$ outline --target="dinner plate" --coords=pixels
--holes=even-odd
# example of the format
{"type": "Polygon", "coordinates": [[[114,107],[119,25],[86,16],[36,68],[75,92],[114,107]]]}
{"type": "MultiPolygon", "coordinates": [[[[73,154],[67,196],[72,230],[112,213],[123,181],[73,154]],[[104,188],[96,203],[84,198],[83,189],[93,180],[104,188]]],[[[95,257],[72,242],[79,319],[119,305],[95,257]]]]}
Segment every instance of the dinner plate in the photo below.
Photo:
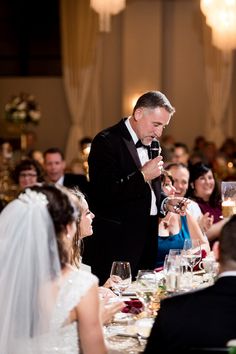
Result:
{"type": "Polygon", "coordinates": [[[134,315],[130,313],[127,313],[120,312],[116,313],[113,317],[113,321],[111,322],[116,323],[122,323],[126,324],[133,321],[133,319],[134,315]]]}

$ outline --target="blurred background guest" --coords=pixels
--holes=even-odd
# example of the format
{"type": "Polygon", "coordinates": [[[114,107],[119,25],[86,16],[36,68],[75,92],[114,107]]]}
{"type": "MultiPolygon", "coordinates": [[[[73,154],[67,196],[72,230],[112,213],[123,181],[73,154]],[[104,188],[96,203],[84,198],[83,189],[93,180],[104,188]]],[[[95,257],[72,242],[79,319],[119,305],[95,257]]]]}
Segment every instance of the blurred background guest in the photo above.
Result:
{"type": "Polygon", "coordinates": [[[88,179],[89,179],[88,166],[88,157],[90,152],[92,140],[92,138],[88,136],[84,137],[78,141],[78,156],[73,159],[68,167],[69,171],[73,173],[80,174],[85,174],[87,178],[88,179]]]}
{"type": "Polygon", "coordinates": [[[66,163],[63,152],[57,147],[53,147],[48,149],[44,152],[44,161],[45,177],[47,181],[57,184],[62,185],[66,187],[71,188],[77,187],[81,191],[87,195],[89,194],[89,183],[85,175],[83,174],[66,173],[66,163]]]}
{"type": "Polygon", "coordinates": [[[13,179],[18,187],[18,191],[28,187],[32,186],[40,182],[44,181],[43,172],[42,168],[38,162],[32,159],[24,159],[18,163],[13,171],[12,175],[13,179]]]}
{"type": "Polygon", "coordinates": [[[177,163],[182,163],[187,166],[188,166],[189,162],[189,151],[188,146],[184,143],[180,142],[176,142],[174,145],[172,160],[172,162],[177,163]]]}
{"type": "Polygon", "coordinates": [[[42,169],[44,165],[44,161],[43,152],[41,150],[37,149],[33,149],[28,153],[28,157],[37,161],[42,167],[42,169]]]}

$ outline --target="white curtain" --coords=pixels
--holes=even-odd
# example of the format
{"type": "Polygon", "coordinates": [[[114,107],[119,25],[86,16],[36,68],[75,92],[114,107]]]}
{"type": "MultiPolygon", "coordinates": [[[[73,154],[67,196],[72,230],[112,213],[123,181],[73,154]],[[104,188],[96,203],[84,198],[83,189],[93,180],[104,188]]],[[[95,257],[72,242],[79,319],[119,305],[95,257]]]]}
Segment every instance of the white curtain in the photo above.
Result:
{"type": "Polygon", "coordinates": [[[97,16],[89,6],[89,0],[61,0],[60,4],[62,56],[64,86],[71,117],[71,124],[65,154],[66,160],[68,164],[78,153],[78,142],[83,136],[88,135],[93,137],[100,128],[101,115],[99,102],[100,102],[99,80],[100,68],[100,55],[101,49],[98,31],[98,25],[97,16]]]}
{"type": "Polygon", "coordinates": [[[221,145],[225,138],[232,134],[233,121],[232,110],[232,95],[231,91],[233,66],[233,56],[232,51],[228,52],[224,52],[217,49],[211,44],[211,35],[209,27],[207,27],[204,19],[203,23],[204,43],[205,65],[205,73],[207,96],[208,110],[205,121],[206,123],[205,127],[206,137],[209,141],[214,141],[218,147],[221,145]]]}

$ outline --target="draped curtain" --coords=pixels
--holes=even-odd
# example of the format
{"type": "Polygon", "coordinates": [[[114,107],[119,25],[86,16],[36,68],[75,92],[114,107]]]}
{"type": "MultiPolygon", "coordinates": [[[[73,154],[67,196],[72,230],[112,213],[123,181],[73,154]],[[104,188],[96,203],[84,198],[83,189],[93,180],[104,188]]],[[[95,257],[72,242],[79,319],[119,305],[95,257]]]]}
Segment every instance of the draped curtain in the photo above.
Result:
{"type": "Polygon", "coordinates": [[[206,136],[208,140],[213,141],[219,146],[221,145],[225,138],[231,135],[233,126],[232,105],[232,95],[231,91],[232,83],[233,61],[233,56],[232,51],[228,52],[224,52],[217,49],[211,44],[211,35],[209,27],[208,28],[203,20],[204,46],[205,68],[205,74],[208,109],[205,122],[206,136]]]}
{"type": "Polygon", "coordinates": [[[71,117],[71,122],[65,154],[66,160],[68,164],[78,153],[78,142],[83,136],[88,135],[92,137],[100,128],[101,115],[100,112],[99,82],[101,50],[98,27],[97,15],[91,10],[88,0],[60,0],[61,33],[63,76],[65,92],[71,117]]]}

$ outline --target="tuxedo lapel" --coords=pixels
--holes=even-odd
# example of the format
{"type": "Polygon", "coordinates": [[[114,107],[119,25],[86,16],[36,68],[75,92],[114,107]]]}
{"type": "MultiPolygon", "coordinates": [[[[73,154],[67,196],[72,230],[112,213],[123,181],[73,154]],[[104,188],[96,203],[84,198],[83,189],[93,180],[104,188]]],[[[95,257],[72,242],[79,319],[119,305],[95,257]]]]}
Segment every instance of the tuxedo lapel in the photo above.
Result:
{"type": "Polygon", "coordinates": [[[122,138],[128,149],[138,169],[142,168],[141,167],[141,164],[137,151],[136,147],[130,134],[124,122],[125,122],[125,119],[120,122],[120,127],[122,134],[122,138]]]}
{"type": "MultiPolygon", "coordinates": [[[[128,118],[124,118],[126,119],[122,119],[119,123],[119,127],[121,131],[121,135],[123,140],[129,151],[138,169],[142,167],[137,151],[137,149],[129,132],[125,124],[125,120],[128,118]]],[[[160,177],[159,177],[152,181],[152,187],[156,197],[157,205],[159,205],[161,196],[160,197],[161,188],[161,184],[160,177]]]]}

